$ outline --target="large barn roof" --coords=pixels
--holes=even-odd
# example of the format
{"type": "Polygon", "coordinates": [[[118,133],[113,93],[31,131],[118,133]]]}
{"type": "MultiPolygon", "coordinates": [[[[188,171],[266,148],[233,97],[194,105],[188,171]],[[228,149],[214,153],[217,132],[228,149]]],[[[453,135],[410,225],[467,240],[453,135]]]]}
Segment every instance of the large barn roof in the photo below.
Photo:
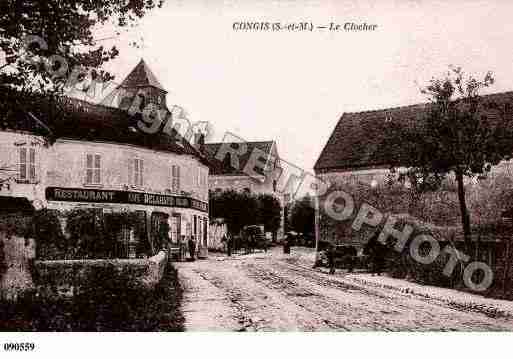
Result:
{"type": "MultiPolygon", "coordinates": [[[[390,164],[388,156],[393,153],[394,149],[381,150],[384,142],[393,143],[401,139],[386,138],[392,133],[386,130],[391,124],[405,126],[414,122],[423,121],[426,117],[430,108],[430,104],[418,104],[414,105],[369,111],[343,113],[314,166],[315,172],[341,171],[365,168],[382,167],[390,164]]],[[[483,96],[483,102],[488,105],[499,106],[510,106],[513,112],[513,92],[504,92],[483,96]]]]}

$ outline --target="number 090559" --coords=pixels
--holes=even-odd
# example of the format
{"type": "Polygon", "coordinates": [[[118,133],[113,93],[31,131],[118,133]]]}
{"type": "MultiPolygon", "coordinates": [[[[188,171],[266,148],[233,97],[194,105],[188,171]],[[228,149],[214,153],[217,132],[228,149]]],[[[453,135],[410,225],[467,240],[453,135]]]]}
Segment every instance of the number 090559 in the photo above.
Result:
{"type": "Polygon", "coordinates": [[[7,351],[33,351],[35,348],[35,344],[33,343],[4,343],[4,350],[7,351]]]}

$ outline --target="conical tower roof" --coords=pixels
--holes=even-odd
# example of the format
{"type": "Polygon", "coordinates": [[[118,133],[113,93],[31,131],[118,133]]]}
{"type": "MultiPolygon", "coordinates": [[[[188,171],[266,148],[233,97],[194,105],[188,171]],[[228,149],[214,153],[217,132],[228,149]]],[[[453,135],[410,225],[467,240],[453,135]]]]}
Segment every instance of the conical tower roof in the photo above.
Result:
{"type": "Polygon", "coordinates": [[[144,60],[143,58],[138,64],[132,71],[124,80],[121,84],[120,87],[128,88],[147,87],[149,86],[157,88],[165,92],[167,92],[160,83],[157,79],[144,60]]]}

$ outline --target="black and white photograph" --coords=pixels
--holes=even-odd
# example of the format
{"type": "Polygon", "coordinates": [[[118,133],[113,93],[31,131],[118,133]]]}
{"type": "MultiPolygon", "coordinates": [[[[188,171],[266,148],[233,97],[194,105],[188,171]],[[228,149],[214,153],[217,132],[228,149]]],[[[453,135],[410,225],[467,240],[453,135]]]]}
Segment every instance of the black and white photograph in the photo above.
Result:
{"type": "MultiPolygon", "coordinates": [[[[328,345],[341,348],[356,340],[361,351],[401,333],[403,342],[413,337],[423,346],[428,334],[441,341],[460,331],[474,346],[486,336],[500,335],[506,344],[513,325],[513,3],[505,0],[337,0],[0,0],[0,343],[0,351],[10,355],[22,352],[51,356],[51,333],[61,333],[72,342],[87,341],[84,353],[96,348],[96,341],[112,339],[130,354],[131,346],[141,349],[146,340],[157,340],[158,353],[188,354],[196,350],[215,351],[222,357],[256,355],[267,347],[265,341],[283,340],[281,356],[312,356],[338,355],[321,343],[310,342],[308,352],[300,352],[304,333],[323,333],[328,345]],[[295,333],[294,339],[276,336],[282,332],[295,333]]],[[[386,348],[377,344],[374,357],[386,348]]]]}

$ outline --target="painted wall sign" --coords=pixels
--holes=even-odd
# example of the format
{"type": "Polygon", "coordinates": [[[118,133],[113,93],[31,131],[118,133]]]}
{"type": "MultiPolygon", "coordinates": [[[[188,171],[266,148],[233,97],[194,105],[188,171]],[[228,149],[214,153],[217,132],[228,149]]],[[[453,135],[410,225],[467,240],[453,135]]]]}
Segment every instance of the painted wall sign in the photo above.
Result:
{"type": "Polygon", "coordinates": [[[79,202],[104,203],[131,204],[168,207],[190,208],[205,212],[208,212],[208,203],[193,199],[189,197],[154,194],[139,192],[108,190],[87,189],[73,188],[49,187],[45,190],[46,199],[50,201],[79,202]]]}

